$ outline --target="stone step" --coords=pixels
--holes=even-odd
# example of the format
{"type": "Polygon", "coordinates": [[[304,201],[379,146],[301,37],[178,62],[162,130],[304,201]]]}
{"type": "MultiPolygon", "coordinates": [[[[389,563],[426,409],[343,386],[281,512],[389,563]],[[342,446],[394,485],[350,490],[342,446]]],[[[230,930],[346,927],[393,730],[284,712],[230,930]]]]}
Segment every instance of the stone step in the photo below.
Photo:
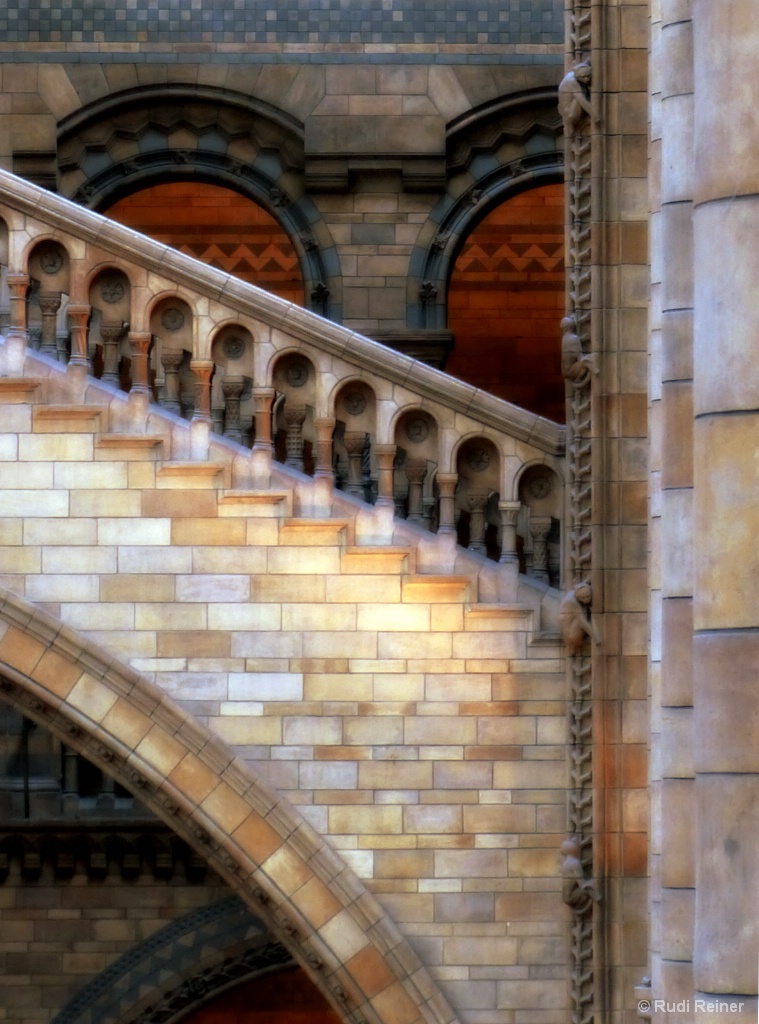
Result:
{"type": "Polygon", "coordinates": [[[162,457],[164,441],[162,437],[154,435],[122,434],[110,433],[97,436],[95,442],[95,461],[101,461],[107,459],[117,459],[121,461],[140,461],[144,460],[157,461],[162,457]]]}
{"type": "Polygon", "coordinates": [[[405,603],[454,603],[463,602],[468,599],[473,583],[468,577],[453,575],[413,575],[402,578],[401,601],[405,603]]]}
{"type": "Polygon", "coordinates": [[[348,574],[379,575],[395,574],[403,572],[413,572],[415,565],[415,551],[408,547],[376,546],[354,546],[345,548],[341,556],[341,572],[348,574]]]}
{"type": "Polygon", "coordinates": [[[217,489],[229,486],[231,475],[231,469],[228,464],[221,462],[199,461],[171,461],[163,463],[157,472],[156,487],[160,489],[217,489]]]}
{"type": "Polygon", "coordinates": [[[16,378],[0,378],[0,403],[7,404],[31,404],[35,401],[37,392],[41,383],[37,378],[18,377],[16,378]]]}
{"type": "Polygon", "coordinates": [[[500,629],[505,631],[522,630],[527,630],[532,633],[536,611],[532,607],[518,604],[483,604],[471,604],[465,608],[465,629],[469,631],[477,631],[488,632],[500,629]]]}
{"type": "Polygon", "coordinates": [[[32,428],[34,433],[90,433],[99,434],[107,431],[108,421],[108,408],[104,406],[88,405],[45,405],[43,406],[34,406],[32,428]]]}
{"type": "Polygon", "coordinates": [[[220,517],[276,518],[281,520],[292,515],[292,492],[286,491],[240,490],[232,490],[220,493],[218,503],[218,513],[220,517]]]}
{"type": "Polygon", "coordinates": [[[349,541],[348,533],[353,534],[353,521],[346,519],[290,518],[281,526],[279,534],[279,541],[281,545],[290,546],[323,546],[335,544],[342,546],[349,541]]]}

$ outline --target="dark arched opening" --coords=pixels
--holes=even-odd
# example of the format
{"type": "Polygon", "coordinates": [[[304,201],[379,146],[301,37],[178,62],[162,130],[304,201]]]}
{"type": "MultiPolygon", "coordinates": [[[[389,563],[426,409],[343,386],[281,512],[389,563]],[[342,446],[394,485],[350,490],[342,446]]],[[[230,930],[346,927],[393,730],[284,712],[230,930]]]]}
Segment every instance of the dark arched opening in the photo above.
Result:
{"type": "Polygon", "coordinates": [[[556,422],[564,422],[564,381],[560,371],[560,323],[564,301],[564,248],[563,185],[554,183],[537,186],[512,197],[494,208],[465,236],[454,262],[448,288],[448,327],[455,336],[455,344],[445,368],[454,376],[556,422]]]}

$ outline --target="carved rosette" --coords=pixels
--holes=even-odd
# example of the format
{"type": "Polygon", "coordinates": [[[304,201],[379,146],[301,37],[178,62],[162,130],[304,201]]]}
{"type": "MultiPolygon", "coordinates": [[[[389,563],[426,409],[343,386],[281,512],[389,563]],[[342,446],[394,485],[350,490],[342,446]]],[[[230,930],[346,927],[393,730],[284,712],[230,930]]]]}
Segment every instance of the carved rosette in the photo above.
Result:
{"type": "MultiPolygon", "coordinates": [[[[590,358],[592,297],[591,204],[592,171],[591,120],[585,113],[571,136],[565,139],[565,196],[568,228],[566,250],[567,300],[566,316],[573,318],[582,358],[590,358]]],[[[585,644],[581,653],[567,657],[568,699],[568,721],[570,741],[570,784],[567,831],[577,839],[582,869],[587,877],[593,876],[593,802],[592,663],[585,644]]],[[[593,373],[589,373],[568,388],[567,457],[569,478],[569,520],[568,543],[572,580],[575,584],[589,577],[594,567],[591,526],[592,506],[592,448],[591,395],[593,373]]],[[[571,1021],[575,1024],[592,1024],[597,1019],[594,976],[596,913],[592,900],[571,917],[571,1021]]],[[[593,50],[591,3],[587,0],[567,0],[567,72],[583,62],[589,63],[593,50]]]]}

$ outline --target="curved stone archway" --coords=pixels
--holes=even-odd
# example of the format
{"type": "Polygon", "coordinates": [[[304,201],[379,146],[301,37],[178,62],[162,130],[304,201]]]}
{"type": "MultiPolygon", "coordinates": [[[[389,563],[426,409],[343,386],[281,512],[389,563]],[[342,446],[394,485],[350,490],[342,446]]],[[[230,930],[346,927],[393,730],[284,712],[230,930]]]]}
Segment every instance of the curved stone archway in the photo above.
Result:
{"type": "Polygon", "coordinates": [[[58,133],[59,192],[89,208],[104,211],[117,201],[147,187],[169,182],[199,182],[224,186],[256,202],[283,227],[298,254],[308,309],[339,321],[341,314],[341,281],[339,264],[332,234],[304,188],[303,125],[271,105],[225,89],[178,84],[127,89],[86,106],[60,123],[58,133]]]}
{"type": "Polygon", "coordinates": [[[144,1024],[159,1020],[168,1024],[230,986],[247,982],[262,974],[293,966],[292,957],[237,897],[233,896],[192,911],[167,925],[123,955],[88,983],[53,1018],[52,1024],[144,1024]]]}
{"type": "Polygon", "coordinates": [[[504,201],[534,187],[563,181],[563,148],[561,119],[558,114],[556,89],[551,88],[504,97],[466,114],[449,125],[447,136],[448,162],[448,187],[420,231],[409,265],[407,320],[409,327],[441,330],[447,328],[447,292],[455,261],[467,236],[484,217],[504,201]]]}
{"type": "Polygon", "coordinates": [[[441,992],[386,913],[339,856],[284,799],[276,795],[202,725],[190,717],[150,681],[47,613],[3,589],[0,593],[0,698],[46,727],[128,789],[200,853],[291,953],[345,1020],[377,1024],[453,1024],[455,1016],[441,992]]]}

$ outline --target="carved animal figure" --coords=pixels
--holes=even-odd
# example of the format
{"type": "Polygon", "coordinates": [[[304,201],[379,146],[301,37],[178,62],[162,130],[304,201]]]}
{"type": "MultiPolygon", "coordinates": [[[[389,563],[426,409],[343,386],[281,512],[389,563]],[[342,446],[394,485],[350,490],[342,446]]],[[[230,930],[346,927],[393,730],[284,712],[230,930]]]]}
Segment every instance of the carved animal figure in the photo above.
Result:
{"type": "Polygon", "coordinates": [[[581,855],[579,840],[574,836],[570,836],[562,843],[561,852],[564,858],[562,866],[562,898],[575,914],[581,915],[588,911],[594,900],[600,899],[592,880],[585,877],[580,857],[581,855]]]}
{"type": "Polygon", "coordinates": [[[600,637],[589,618],[589,608],[592,598],[591,586],[586,581],[578,584],[568,592],[562,600],[559,609],[559,626],[569,657],[581,654],[586,635],[597,645],[601,643],[600,637]]]}
{"type": "Polygon", "coordinates": [[[589,88],[592,77],[592,70],[589,63],[585,62],[578,64],[566,74],[559,86],[559,112],[563,120],[565,136],[571,139],[586,113],[595,123],[599,120],[595,113],[589,97],[589,88]]]}

